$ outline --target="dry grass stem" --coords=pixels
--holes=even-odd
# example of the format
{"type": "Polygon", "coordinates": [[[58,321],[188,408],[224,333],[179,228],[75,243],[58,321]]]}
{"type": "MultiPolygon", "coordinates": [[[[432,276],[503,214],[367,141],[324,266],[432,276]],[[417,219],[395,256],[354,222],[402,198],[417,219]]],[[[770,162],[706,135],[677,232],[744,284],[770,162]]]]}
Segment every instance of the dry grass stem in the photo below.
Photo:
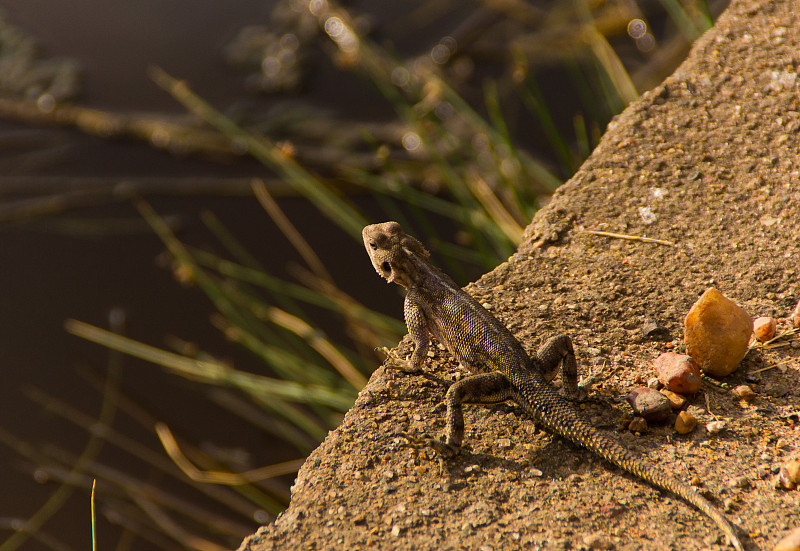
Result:
{"type": "Polygon", "coordinates": [[[165,423],[156,423],[155,430],[166,452],[176,465],[191,479],[198,482],[226,485],[241,485],[296,472],[304,462],[304,458],[284,462],[239,473],[212,471],[204,471],[195,467],[181,450],[171,431],[165,423]]]}
{"type": "Polygon", "coordinates": [[[613,238],[659,244],[674,247],[678,245],[670,241],[646,237],[629,235],[596,230],[583,230],[584,233],[613,238]]]}

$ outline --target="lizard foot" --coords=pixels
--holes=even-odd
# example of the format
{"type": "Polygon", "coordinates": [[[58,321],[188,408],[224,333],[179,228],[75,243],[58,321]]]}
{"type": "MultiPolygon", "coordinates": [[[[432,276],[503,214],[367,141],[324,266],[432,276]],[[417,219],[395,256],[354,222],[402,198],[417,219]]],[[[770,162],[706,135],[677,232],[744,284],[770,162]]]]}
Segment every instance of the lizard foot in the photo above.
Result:
{"type": "Polygon", "coordinates": [[[559,394],[566,399],[573,402],[585,402],[588,398],[588,389],[595,383],[599,381],[604,370],[604,366],[601,367],[593,371],[576,384],[573,381],[572,385],[566,384],[559,390],[559,394]]]}
{"type": "Polygon", "coordinates": [[[558,392],[559,394],[567,400],[573,402],[585,402],[588,398],[588,391],[582,386],[579,385],[571,389],[566,386],[562,387],[558,392]]]}
{"type": "Polygon", "coordinates": [[[459,453],[460,448],[437,439],[429,439],[428,445],[432,448],[443,457],[447,458],[451,458],[459,453]]]}
{"type": "Polygon", "coordinates": [[[451,458],[458,454],[460,448],[437,439],[429,438],[421,438],[414,436],[402,431],[395,434],[407,441],[407,446],[416,449],[423,449],[430,448],[444,458],[451,458]]]}
{"type": "Polygon", "coordinates": [[[391,350],[386,347],[382,347],[375,349],[378,351],[383,352],[386,356],[385,364],[387,368],[396,369],[409,374],[414,374],[423,371],[418,367],[416,368],[411,365],[411,362],[400,357],[395,350],[391,350]]]}
{"type": "Polygon", "coordinates": [[[391,350],[385,347],[376,348],[377,351],[383,352],[386,356],[385,364],[387,368],[398,370],[405,374],[420,375],[429,380],[447,389],[452,383],[437,376],[426,372],[420,367],[413,367],[411,362],[400,357],[395,350],[391,350]]]}
{"type": "Polygon", "coordinates": [[[403,438],[407,441],[407,446],[414,449],[425,449],[429,447],[429,439],[422,439],[415,436],[409,434],[403,431],[399,431],[394,435],[403,438]]]}
{"type": "Polygon", "coordinates": [[[606,378],[601,376],[605,370],[605,363],[604,363],[592,371],[585,377],[582,378],[578,384],[578,389],[588,389],[597,382],[606,378]]]}

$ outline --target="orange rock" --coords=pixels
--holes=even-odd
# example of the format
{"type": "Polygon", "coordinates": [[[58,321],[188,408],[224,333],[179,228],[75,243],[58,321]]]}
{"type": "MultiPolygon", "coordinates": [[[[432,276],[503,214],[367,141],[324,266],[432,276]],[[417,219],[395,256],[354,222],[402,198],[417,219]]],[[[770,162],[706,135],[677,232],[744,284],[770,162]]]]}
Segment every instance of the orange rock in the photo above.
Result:
{"type": "Polygon", "coordinates": [[[638,433],[643,433],[647,431],[648,427],[647,421],[643,418],[638,416],[633,418],[630,423],[628,428],[631,432],[638,433]]]}
{"type": "Polygon", "coordinates": [[[772,551],[800,551],[800,528],[795,528],[795,529],[778,542],[772,551]]]}
{"type": "Polygon", "coordinates": [[[701,375],[700,370],[697,364],[690,356],[677,354],[673,352],[667,352],[662,354],[655,360],[654,365],[659,380],[667,389],[680,394],[694,394],[701,388],[701,375]]]}
{"type": "Polygon", "coordinates": [[[749,340],[752,333],[752,320],[744,310],[714,288],[708,288],[693,305],[686,317],[684,325],[684,340],[687,352],[703,371],[718,377],[724,377],[735,371],[747,352],[749,340]]]}
{"type": "Polygon", "coordinates": [[[680,434],[687,434],[691,432],[696,428],[697,424],[697,419],[687,411],[681,411],[678,415],[676,419],[674,427],[676,431],[680,434]]]}
{"type": "Polygon", "coordinates": [[[686,398],[680,394],[669,390],[665,388],[658,391],[668,398],[670,405],[673,410],[679,410],[684,406],[686,402],[686,398]]]}
{"type": "Polygon", "coordinates": [[[739,385],[734,389],[734,393],[746,402],[751,403],[757,396],[750,386],[746,385],[739,385]]]}
{"type": "Polygon", "coordinates": [[[778,477],[778,484],[785,489],[790,490],[794,489],[800,481],[800,459],[795,459],[788,462],[781,466],[778,477]]]}
{"type": "Polygon", "coordinates": [[[775,319],[770,317],[758,317],[753,323],[753,331],[756,337],[759,341],[764,342],[771,340],[775,335],[777,327],[777,323],[775,319]]]}

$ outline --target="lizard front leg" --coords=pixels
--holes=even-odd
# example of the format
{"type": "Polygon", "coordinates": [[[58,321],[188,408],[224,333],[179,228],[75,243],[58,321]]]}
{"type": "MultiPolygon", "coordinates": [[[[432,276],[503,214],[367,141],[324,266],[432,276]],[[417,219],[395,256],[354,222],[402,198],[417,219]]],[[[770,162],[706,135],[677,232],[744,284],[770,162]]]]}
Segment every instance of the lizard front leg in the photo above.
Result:
{"type": "Polygon", "coordinates": [[[416,302],[412,293],[409,293],[406,297],[404,304],[404,316],[410,337],[414,343],[415,347],[410,360],[408,372],[417,372],[421,371],[423,363],[430,345],[430,339],[432,335],[427,320],[423,311],[416,302]]]}
{"type": "Polygon", "coordinates": [[[411,374],[422,372],[422,365],[430,345],[431,332],[430,332],[423,312],[416,304],[410,294],[406,297],[404,305],[404,316],[409,334],[414,344],[414,350],[409,360],[405,360],[395,353],[386,349],[387,357],[387,366],[411,374]]]}
{"type": "Polygon", "coordinates": [[[447,408],[446,421],[446,431],[444,443],[453,454],[460,447],[463,439],[464,425],[462,403],[497,403],[512,398],[513,388],[510,381],[500,371],[475,375],[465,378],[450,386],[445,396],[445,403],[447,408]]]}

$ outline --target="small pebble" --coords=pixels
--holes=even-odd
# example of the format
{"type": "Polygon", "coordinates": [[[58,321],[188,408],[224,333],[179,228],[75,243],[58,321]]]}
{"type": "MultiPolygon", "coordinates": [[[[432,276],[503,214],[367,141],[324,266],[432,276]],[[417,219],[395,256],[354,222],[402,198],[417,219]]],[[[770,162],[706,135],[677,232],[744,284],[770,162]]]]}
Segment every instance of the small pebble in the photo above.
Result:
{"type": "Polygon", "coordinates": [[[787,470],[791,479],[796,483],[800,484],[800,459],[795,459],[786,463],[784,466],[787,470]]]}
{"type": "Polygon", "coordinates": [[[719,420],[710,422],[706,425],[706,429],[709,434],[713,435],[717,434],[723,430],[726,426],[726,422],[721,420],[719,420]]]}
{"type": "Polygon", "coordinates": [[[800,327],[800,301],[798,301],[798,303],[793,312],[791,316],[791,320],[795,328],[800,327]]]}
{"type": "Polygon", "coordinates": [[[773,549],[773,551],[800,551],[800,527],[796,528],[786,536],[779,541],[773,549]]]}
{"type": "Polygon", "coordinates": [[[649,318],[645,320],[645,321],[642,327],[642,333],[644,338],[648,340],[669,340],[669,333],[667,329],[659,324],[656,320],[649,318]]]}
{"type": "Polygon", "coordinates": [[[646,432],[648,427],[647,422],[644,418],[638,416],[633,418],[627,428],[632,432],[637,433],[642,433],[646,432]]]}
{"type": "Polygon", "coordinates": [[[701,383],[701,375],[699,366],[690,356],[677,354],[673,352],[667,352],[660,355],[654,362],[654,367],[660,382],[670,390],[682,394],[694,394],[700,389],[701,383]]]}
{"type": "Polygon", "coordinates": [[[800,481],[800,459],[796,459],[788,462],[781,466],[778,475],[776,486],[779,486],[784,489],[791,490],[795,488],[800,481]]]}
{"type": "Polygon", "coordinates": [[[777,327],[777,323],[775,319],[771,317],[758,317],[753,323],[753,331],[756,337],[759,341],[764,342],[771,340],[775,335],[777,327]]]}
{"type": "Polygon", "coordinates": [[[608,550],[615,549],[614,543],[605,536],[601,531],[597,533],[588,535],[583,538],[584,545],[590,549],[604,549],[608,550]]]}
{"type": "Polygon", "coordinates": [[[358,513],[357,515],[353,517],[353,523],[357,525],[361,525],[366,523],[366,517],[364,513],[358,513]]]}
{"type": "Polygon", "coordinates": [[[527,443],[523,443],[523,447],[526,458],[532,459],[538,456],[541,451],[541,446],[535,444],[527,443]]]}
{"type": "Polygon", "coordinates": [[[680,434],[686,434],[690,433],[694,430],[697,425],[697,419],[687,411],[680,411],[676,419],[674,427],[676,431],[680,434]]]}
{"type": "Polygon", "coordinates": [[[582,476],[576,473],[572,473],[566,477],[565,482],[568,485],[578,486],[583,481],[582,476]]]}
{"type": "Polygon", "coordinates": [[[776,480],[774,485],[776,489],[781,488],[787,490],[793,490],[796,486],[796,484],[793,480],[792,481],[787,469],[784,467],[780,467],[776,480]]]}
{"type": "Polygon", "coordinates": [[[728,484],[730,488],[746,488],[750,486],[750,480],[745,476],[741,476],[737,477],[731,478],[728,484]]]}
{"type": "Polygon", "coordinates": [[[673,410],[679,410],[685,405],[686,401],[685,397],[677,393],[671,391],[667,389],[661,389],[660,392],[667,397],[670,402],[670,405],[673,410]]]}
{"type": "Polygon", "coordinates": [[[739,385],[734,389],[734,393],[738,396],[743,400],[748,403],[752,402],[756,397],[756,393],[752,390],[750,386],[746,385],[739,385]]]}
{"type": "Polygon", "coordinates": [[[744,379],[749,383],[753,383],[757,384],[761,382],[761,378],[760,374],[751,372],[746,372],[744,375],[744,379]]]}
{"type": "Polygon", "coordinates": [[[649,421],[665,421],[670,415],[672,411],[669,400],[661,393],[653,389],[646,387],[637,387],[629,394],[626,399],[633,409],[635,415],[643,417],[649,421]]]}
{"type": "Polygon", "coordinates": [[[653,389],[657,390],[662,386],[660,381],[659,381],[658,377],[653,377],[647,380],[647,387],[653,389]]]}

